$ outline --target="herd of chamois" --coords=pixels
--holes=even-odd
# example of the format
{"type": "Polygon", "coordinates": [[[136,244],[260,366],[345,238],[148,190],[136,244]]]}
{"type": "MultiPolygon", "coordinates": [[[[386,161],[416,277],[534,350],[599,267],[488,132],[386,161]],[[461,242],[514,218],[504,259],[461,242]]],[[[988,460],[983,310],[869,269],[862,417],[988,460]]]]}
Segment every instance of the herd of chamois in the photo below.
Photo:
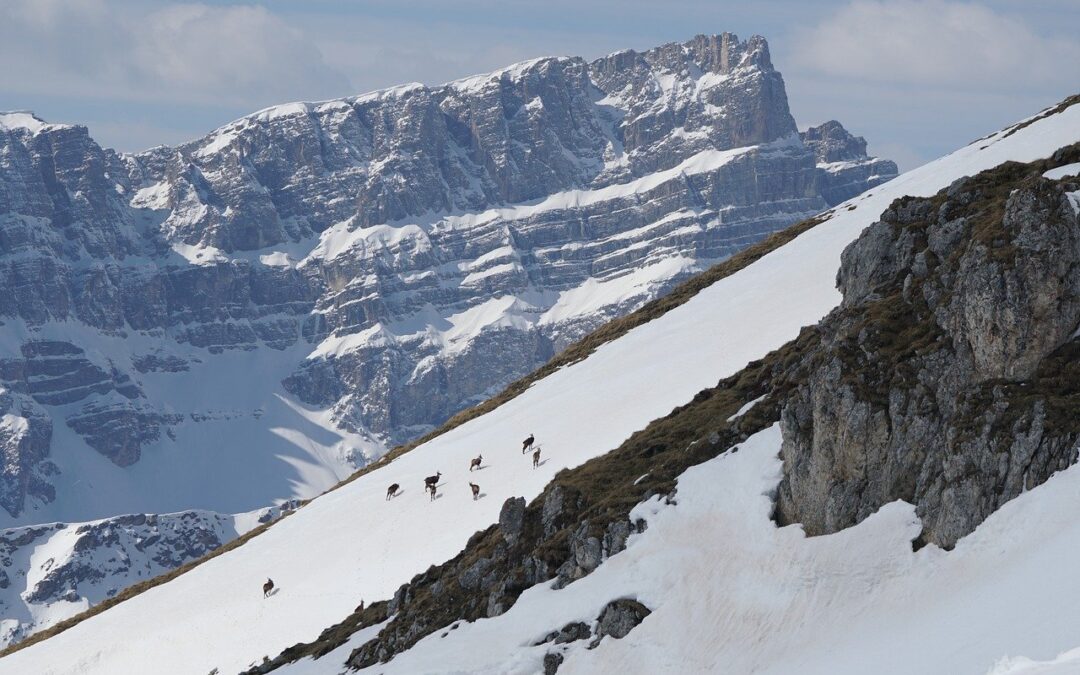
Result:
{"type": "MultiPolygon", "coordinates": [[[[540,462],[541,448],[538,444],[534,449],[535,436],[531,433],[522,443],[522,454],[526,454],[529,450],[533,448],[533,467],[537,468],[540,462]]],[[[424,478],[425,491],[429,494],[430,500],[434,501],[437,497],[438,484],[442,474],[440,470],[434,475],[424,478]]],[[[398,495],[400,488],[399,483],[393,483],[387,488],[386,500],[390,500],[398,495]]],[[[481,454],[470,460],[469,471],[471,472],[482,468],[483,458],[481,454]]],[[[480,497],[480,487],[476,483],[468,482],[474,501],[480,497]]]]}
{"type": "MultiPolygon", "coordinates": [[[[541,446],[537,445],[534,447],[535,436],[531,434],[522,442],[522,454],[527,454],[531,448],[533,450],[532,461],[533,467],[537,468],[540,462],[541,446]]],[[[425,490],[429,493],[430,500],[434,501],[437,497],[438,484],[441,477],[441,471],[437,471],[435,475],[429,476],[424,479],[425,490]]],[[[397,496],[400,490],[400,484],[394,483],[387,488],[386,500],[390,500],[397,496]]],[[[482,454],[470,460],[469,471],[471,472],[482,468],[483,459],[482,454]]],[[[263,586],[264,597],[269,597],[275,587],[273,581],[269,577],[263,586]]],[[[468,482],[474,501],[480,498],[480,488],[478,484],[468,482]]]]}

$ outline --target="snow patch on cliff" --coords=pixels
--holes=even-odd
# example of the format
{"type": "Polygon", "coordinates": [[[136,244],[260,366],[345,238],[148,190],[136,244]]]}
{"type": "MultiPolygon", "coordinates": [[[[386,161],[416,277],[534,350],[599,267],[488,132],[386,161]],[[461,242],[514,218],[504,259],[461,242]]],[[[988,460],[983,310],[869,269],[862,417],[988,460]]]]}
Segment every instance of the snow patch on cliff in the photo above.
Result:
{"type": "Polygon", "coordinates": [[[22,130],[28,131],[33,134],[37,133],[48,126],[45,122],[31,113],[25,112],[0,112],[0,129],[11,131],[22,130]]]}
{"type": "Polygon", "coordinates": [[[1043,177],[1053,180],[1057,180],[1069,176],[1075,176],[1080,175],[1080,163],[1074,163],[1054,168],[1043,173],[1043,177]]]}

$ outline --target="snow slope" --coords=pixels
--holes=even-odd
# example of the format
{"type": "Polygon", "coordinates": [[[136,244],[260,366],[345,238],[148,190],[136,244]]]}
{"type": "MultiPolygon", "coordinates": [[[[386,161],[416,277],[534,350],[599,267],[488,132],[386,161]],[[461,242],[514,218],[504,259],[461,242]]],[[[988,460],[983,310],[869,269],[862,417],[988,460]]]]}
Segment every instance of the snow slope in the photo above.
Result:
{"type": "Polygon", "coordinates": [[[22,639],[33,632],[68,618],[136,583],[150,579],[203,556],[227,542],[299,506],[298,501],[235,515],[201,511],[148,515],[130,515],[77,524],[57,523],[0,530],[0,645],[6,646],[22,639]]]}
{"type": "MultiPolygon", "coordinates": [[[[328,410],[300,404],[280,384],[312,348],[302,343],[283,350],[230,351],[208,355],[204,349],[179,345],[164,354],[156,337],[135,331],[110,336],[74,322],[50,322],[31,329],[18,319],[7,321],[0,335],[0,352],[18,353],[18,344],[33,339],[71,342],[86,350],[86,358],[107,372],[110,368],[131,369],[136,355],[150,353],[183,359],[186,370],[179,372],[149,372],[140,374],[139,383],[150,400],[164,402],[173,422],[153,452],[146,451],[139,461],[122,469],[85,445],[84,441],[68,424],[54,423],[50,460],[59,468],[62,479],[54,500],[46,504],[35,502],[17,519],[0,509],[0,523],[7,527],[61,521],[83,522],[129,513],[168,513],[194,509],[241,514],[287,498],[307,498],[321,493],[385,450],[377,440],[336,427],[328,410]]],[[[62,417],[80,411],[83,400],[53,408],[62,417]]]]}
{"type": "MultiPolygon", "coordinates": [[[[527,590],[506,614],[432,635],[376,670],[386,675],[444,672],[506,674],[539,672],[550,645],[530,646],[570,622],[593,623],[609,600],[631,596],[654,610],[623,640],[604,639],[596,649],[586,649],[587,640],[565,645],[560,675],[683,672],[823,675],[854,674],[1007,673],[1076,672],[1075,655],[1056,660],[1059,671],[1043,671],[1026,659],[1000,659],[1012,650],[1048,656],[1075,642],[1080,584],[1073,562],[1080,547],[1080,525],[1074,516],[1080,506],[1080,467],[1075,466],[1003,507],[949,553],[931,545],[913,553],[910,542],[921,530],[913,506],[896,501],[856,526],[833,535],[806,539],[800,526],[777,528],[770,518],[773,494],[781,476],[779,426],[775,426],[748,439],[736,450],[686,471],[679,479],[675,506],[664,506],[662,496],[637,506],[630,519],[644,518],[650,525],[643,534],[631,536],[626,551],[610,558],[592,574],[559,591],[542,584],[527,590]]],[[[295,663],[296,673],[318,662],[295,663]]],[[[330,661],[319,672],[335,672],[330,661]]]]}
{"type": "MultiPolygon", "coordinates": [[[[633,432],[745,364],[795,337],[800,327],[817,321],[840,300],[833,284],[841,250],[897,196],[932,194],[955,179],[1010,159],[1028,161],[1049,155],[1057,147],[1080,140],[1080,105],[1024,127],[1006,139],[1002,132],[925,166],[834,209],[832,218],[752,265],[705,290],[684,305],[598,349],[591,357],[545,378],[515,400],[416,449],[383,468],[319,498],[247,544],[46,641],[0,660],[0,673],[206,673],[215,667],[229,674],[301,640],[308,640],[352,611],[358,601],[385,598],[412,575],[457,553],[471,533],[494,522],[505,497],[534,497],[560,468],[577,465],[614,447],[633,432]],[[515,445],[531,431],[545,449],[546,463],[534,471],[515,445]],[[432,503],[422,493],[422,476],[442,470],[441,498],[432,503]],[[272,576],[281,591],[264,601],[260,587],[265,577],[272,576]],[[487,465],[480,473],[467,474],[468,459],[482,452],[487,465]],[[405,493],[391,502],[383,500],[387,484],[401,483],[405,493]],[[466,482],[478,482],[485,497],[473,503],[466,482]]],[[[871,548],[905,542],[915,525],[901,507],[891,507],[874,521],[889,529],[871,548]]],[[[762,610],[755,619],[767,627],[771,612],[762,610]]]]}

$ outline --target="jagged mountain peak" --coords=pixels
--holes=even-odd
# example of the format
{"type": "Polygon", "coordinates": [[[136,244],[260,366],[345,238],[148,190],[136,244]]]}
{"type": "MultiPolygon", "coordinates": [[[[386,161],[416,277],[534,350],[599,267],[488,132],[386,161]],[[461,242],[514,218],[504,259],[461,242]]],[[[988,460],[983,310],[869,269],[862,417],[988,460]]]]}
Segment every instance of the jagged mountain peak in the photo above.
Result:
{"type": "Polygon", "coordinates": [[[161,149],[135,156],[143,182],[171,175],[169,199],[205,202],[199,194],[220,193],[220,203],[207,203],[204,216],[167,232],[187,245],[209,245],[225,252],[263,247],[308,236],[345,221],[364,226],[437,212],[467,211],[538,198],[563,189],[618,184],[672,166],[707,148],[725,149],[775,141],[795,132],[781,78],[771,67],[763,38],[741,42],[732,34],[722,34],[665,45],[643,52],[625,52],[588,63],[577,57],[545,57],[435,87],[416,84],[318,103],[291,103],[262,110],[179,147],[175,156],[161,149]],[[290,214],[278,200],[266,200],[267,217],[257,226],[237,223],[243,212],[230,197],[250,198],[258,193],[306,174],[325,176],[323,207],[289,227],[290,214]],[[267,140],[286,154],[267,156],[267,140]],[[210,189],[196,187],[204,179],[210,189]]]}
{"type": "Polygon", "coordinates": [[[448,89],[460,91],[469,91],[505,80],[513,82],[556,65],[571,63],[603,69],[631,69],[638,58],[646,63],[670,65],[676,60],[692,63],[704,72],[727,74],[736,68],[757,67],[766,71],[773,71],[766,39],[756,34],[742,43],[734,33],[700,34],[685,42],[671,42],[642,51],[629,49],[617,51],[590,62],[575,56],[544,56],[525,60],[488,72],[467,76],[438,85],[426,85],[419,82],[405,83],[360,94],[312,102],[298,101],[270,106],[229,123],[207,136],[213,136],[224,130],[252,122],[267,122],[282,117],[330,111],[348,105],[361,104],[448,89]]]}
{"type": "Polygon", "coordinates": [[[704,71],[725,74],[738,67],[757,66],[764,70],[773,70],[767,39],[755,34],[743,43],[734,33],[726,32],[717,34],[700,34],[684,42],[671,42],[641,51],[632,49],[618,50],[593,61],[593,65],[602,65],[616,67],[626,67],[637,59],[652,61],[680,56],[688,58],[704,71]]]}

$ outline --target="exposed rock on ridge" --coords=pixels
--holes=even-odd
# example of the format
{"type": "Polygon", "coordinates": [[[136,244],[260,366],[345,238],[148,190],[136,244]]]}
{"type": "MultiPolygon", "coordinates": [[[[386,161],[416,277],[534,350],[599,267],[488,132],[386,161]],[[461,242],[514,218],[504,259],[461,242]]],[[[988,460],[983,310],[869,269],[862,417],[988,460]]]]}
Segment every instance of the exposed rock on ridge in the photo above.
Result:
{"type": "Polygon", "coordinates": [[[865,138],[853,136],[837,121],[833,120],[799,133],[805,145],[813,150],[818,161],[819,183],[823,198],[832,206],[838,204],[886,181],[897,175],[898,169],[895,163],[886,159],[868,158],[866,152],[867,144],[865,138]]]}
{"type": "Polygon", "coordinates": [[[1076,368],[1080,345],[1075,338],[1080,316],[1080,222],[1070,194],[1080,189],[1076,179],[1053,181],[1040,177],[1045,168],[1077,161],[1080,148],[1073,146],[1058,152],[1050,161],[1024,165],[1012,163],[958,182],[931,199],[901,199],[844,252],[838,279],[844,303],[817,328],[823,340],[809,377],[796,388],[782,414],[785,476],[779,490],[778,515],[782,522],[801,522],[811,535],[832,532],[858,522],[889,501],[901,499],[914,503],[925,527],[920,540],[949,547],[1004,503],[1076,461],[1080,430],[1075,413],[1080,400],[1076,368]]]}

